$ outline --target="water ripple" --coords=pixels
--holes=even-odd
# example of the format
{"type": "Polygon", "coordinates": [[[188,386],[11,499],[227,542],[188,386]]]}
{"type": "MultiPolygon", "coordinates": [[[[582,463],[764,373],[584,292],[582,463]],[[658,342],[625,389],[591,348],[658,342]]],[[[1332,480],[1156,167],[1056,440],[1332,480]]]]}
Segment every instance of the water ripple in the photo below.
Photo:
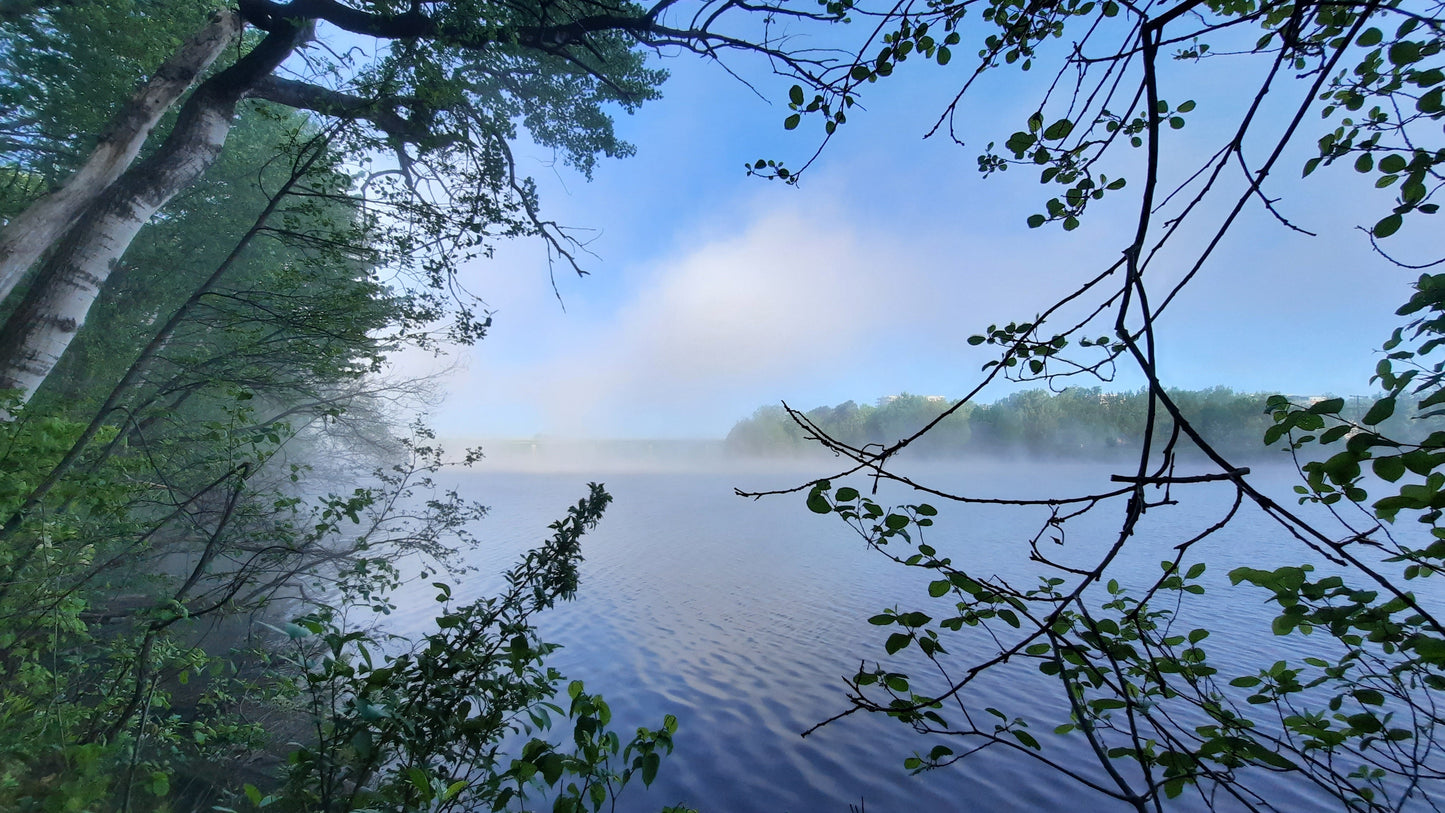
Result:
{"type": "MultiPolygon", "coordinates": [[[[629,813],[684,802],[712,811],[842,812],[863,800],[869,813],[1069,809],[1073,813],[1118,809],[1109,800],[1014,754],[984,752],[948,770],[910,777],[902,767],[903,757],[933,745],[890,719],[850,716],[803,739],[799,733],[846,708],[841,677],[881,652],[883,634],[865,620],[884,607],[925,604],[924,580],[873,555],[834,520],[809,514],[798,499],[743,501],[731,495],[733,485],[753,485],[742,475],[633,474],[613,476],[607,485],[617,499],[599,528],[587,537],[580,595],[545,618],[543,635],[564,645],[552,664],[608,697],[619,733],[635,725],[658,725],[669,711],[679,718],[678,748],[650,790],[625,794],[618,808],[629,813]]],[[[494,513],[476,530],[491,543],[474,560],[486,573],[497,573],[546,534],[545,526],[584,492],[584,476],[468,473],[456,475],[462,492],[494,505],[494,513]]],[[[948,508],[931,541],[962,564],[1032,580],[1019,547],[1036,529],[1013,512],[948,508]]],[[[1150,513],[1120,567],[1147,579],[1176,542],[1226,506],[1227,495],[1194,510],[1150,513]]],[[[1216,601],[1210,642],[1221,663],[1241,666],[1258,657],[1258,625],[1269,609],[1223,605],[1223,591],[1211,591],[1205,601],[1216,601]]],[[[1017,668],[1008,675],[980,681],[967,695],[971,709],[991,705],[1013,711],[1058,708],[1055,686],[1036,673],[1017,668]]],[[[1216,569],[1206,577],[1221,586],[1230,567],[1266,562],[1250,525],[1233,525],[1198,553],[1216,569]]],[[[954,475],[956,485],[983,484],[1001,494],[1034,489],[1038,474],[1005,468],[954,475]]],[[[406,593],[392,623],[401,631],[426,629],[433,613],[430,587],[406,593]]],[[[1109,528],[1116,515],[1078,522],[1071,539],[1109,528]]],[[[457,590],[461,599],[497,587],[497,577],[483,577],[457,590]]],[[[1280,809],[1309,809],[1315,802],[1280,789],[1280,809]]],[[[1099,774],[1085,753],[1060,757],[1082,771],[1099,774]]],[[[1268,642],[1286,652],[1295,639],[1268,642]]]]}

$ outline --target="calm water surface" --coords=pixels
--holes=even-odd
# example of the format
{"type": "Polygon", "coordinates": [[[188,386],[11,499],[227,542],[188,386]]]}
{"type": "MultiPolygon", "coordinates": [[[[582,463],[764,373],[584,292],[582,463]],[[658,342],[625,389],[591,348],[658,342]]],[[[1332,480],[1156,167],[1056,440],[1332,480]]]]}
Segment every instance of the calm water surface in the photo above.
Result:
{"type": "MultiPolygon", "coordinates": [[[[493,507],[477,532],[488,543],[474,555],[483,574],[497,573],[547,535],[546,526],[585,493],[588,480],[603,481],[615,499],[601,525],[583,541],[586,558],[579,597],[546,617],[543,636],[564,645],[552,665],[608,698],[619,734],[673,712],[680,722],[677,745],[651,789],[628,789],[618,809],[641,812],[683,802],[711,811],[843,812],[864,802],[869,813],[1019,810],[1117,810],[1119,805],[1014,753],[986,752],[948,769],[911,777],[901,766],[906,756],[934,745],[892,720],[851,716],[802,738],[800,732],[847,708],[840,678],[880,655],[889,628],[870,627],[865,620],[885,607],[932,610],[921,575],[899,567],[867,549],[838,519],[808,513],[800,495],[751,501],[733,495],[735,485],[751,490],[797,484],[826,471],[820,467],[785,472],[740,468],[727,471],[609,472],[603,468],[574,474],[462,471],[448,475],[459,490],[493,507]]],[[[1260,593],[1224,595],[1225,573],[1236,565],[1276,566],[1307,561],[1258,515],[1248,511],[1186,561],[1208,560],[1210,593],[1200,600],[1213,660],[1221,666],[1291,654],[1267,633],[1271,610],[1260,593]]],[[[1025,543],[1048,515],[1040,510],[963,507],[932,500],[942,511],[929,542],[966,567],[1033,582],[1025,543]]],[[[1110,469],[1095,465],[977,464],[929,470],[928,482],[991,496],[1037,495],[1040,484],[1053,483],[1056,494],[1105,491],[1110,469]]],[[[1151,579],[1173,546],[1220,517],[1231,501],[1228,489],[1196,485],[1178,507],[1149,512],[1118,571],[1121,581],[1151,579]]],[[[1055,685],[1024,665],[972,689],[965,699],[974,707],[995,706],[1013,715],[1057,708],[1055,685]]],[[[425,630],[434,610],[432,588],[420,586],[401,595],[393,622],[399,630],[425,630]]],[[[1117,526],[1122,503],[1067,525],[1069,547],[1089,548],[1117,526]]],[[[1272,802],[1281,810],[1314,810],[1319,804],[1282,785],[1272,802]]],[[[484,574],[456,590],[461,600],[495,588],[497,579],[484,574]]],[[[1280,470],[1262,479],[1289,504],[1289,471],[1280,470]]],[[[1098,774],[1080,754],[1071,764],[1098,774]]]]}

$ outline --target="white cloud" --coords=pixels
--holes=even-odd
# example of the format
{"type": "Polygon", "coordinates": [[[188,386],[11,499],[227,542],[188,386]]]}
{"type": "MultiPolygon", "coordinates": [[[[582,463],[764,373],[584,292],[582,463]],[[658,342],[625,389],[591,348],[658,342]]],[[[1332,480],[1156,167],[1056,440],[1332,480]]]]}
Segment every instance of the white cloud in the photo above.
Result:
{"type": "Polygon", "coordinates": [[[701,240],[687,250],[650,263],[629,287],[631,294],[609,314],[599,317],[592,305],[574,308],[580,316],[521,313],[497,329],[524,331],[531,336],[531,359],[522,358],[490,339],[474,351],[470,373],[454,386],[453,402],[489,402],[499,415],[530,408],[541,431],[569,434],[670,433],[690,431],[672,416],[686,413],[693,428],[704,415],[724,424],[777,397],[781,388],[837,373],[831,367],[879,336],[899,330],[920,271],[910,264],[891,266],[887,252],[898,243],[888,235],[855,229],[835,206],[819,203],[825,192],[795,195],[784,205],[761,209],[738,233],[701,240]]]}
{"type": "Polygon", "coordinates": [[[890,280],[874,272],[881,260],[860,235],[831,225],[838,221],[795,212],[773,212],[733,239],[705,245],[661,269],[656,283],[620,315],[618,345],[631,357],[625,360],[631,378],[640,383],[707,381],[734,383],[760,375],[797,374],[830,349],[851,347],[894,308],[902,280],[890,280]]]}
{"type": "MultiPolygon", "coordinates": [[[[470,369],[447,384],[451,396],[437,423],[448,434],[478,436],[549,434],[660,436],[720,434],[759,405],[784,399],[802,408],[905,391],[958,396],[977,383],[986,348],[969,348],[965,339],[994,321],[1027,320],[1117,259],[1132,236],[1133,202],[1106,199],[1077,232],[1021,227],[1044,193],[1031,174],[1011,173],[984,183],[955,167],[938,168],[918,159],[921,150],[864,150],[815,174],[801,190],[765,184],[668,197],[622,184],[588,192],[600,226],[611,230],[587,279],[559,277],[568,312],[557,306],[536,246],[509,249],[478,269],[474,286],[499,313],[492,336],[468,353],[470,369]]],[[[1359,238],[1343,227],[1320,230],[1339,239],[1304,241],[1257,217],[1228,239],[1158,327],[1172,386],[1348,391],[1373,362],[1368,358],[1401,295],[1399,273],[1375,274],[1359,238]],[[1327,303],[1344,303],[1343,312],[1329,313],[1327,303]]],[[[1187,267],[1183,251],[1159,258],[1149,274],[1160,292],[1187,267]]],[[[1330,209],[1330,199],[1303,197],[1302,210],[1330,209]]],[[[1199,235],[1184,234],[1179,249],[1198,247],[1199,235]]]]}

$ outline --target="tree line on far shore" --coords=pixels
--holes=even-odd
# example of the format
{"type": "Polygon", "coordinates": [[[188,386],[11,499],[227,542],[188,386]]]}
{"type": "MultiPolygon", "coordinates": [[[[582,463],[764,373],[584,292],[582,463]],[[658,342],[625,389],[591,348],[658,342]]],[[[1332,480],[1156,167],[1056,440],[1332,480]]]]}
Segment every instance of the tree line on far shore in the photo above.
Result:
{"type": "MultiPolygon", "coordinates": [[[[1113,393],[1096,388],[1073,388],[1057,393],[1039,389],[1018,392],[991,404],[966,403],[908,449],[910,455],[932,457],[1033,455],[1072,458],[1099,458],[1132,453],[1146,422],[1147,398],[1145,391],[1113,393]]],[[[859,404],[851,400],[834,406],[820,406],[802,413],[808,421],[837,441],[853,446],[888,445],[917,431],[953,406],[954,399],[907,394],[881,397],[873,404],[859,404]]],[[[1196,390],[1171,390],[1171,394],[1207,440],[1233,456],[1262,455],[1269,451],[1262,438],[1273,422],[1266,407],[1267,393],[1239,393],[1225,386],[1196,390]]],[[[733,426],[725,441],[729,453],[768,456],[800,453],[819,447],[781,405],[766,405],[733,426]]],[[[1156,430],[1156,440],[1166,441],[1173,428],[1165,416],[1156,430]]],[[[1345,417],[1359,404],[1366,407],[1373,399],[1345,398],[1345,417]]],[[[1401,434],[1409,434],[1408,421],[1397,417],[1401,434]]],[[[1310,397],[1295,397],[1306,404],[1310,397]]]]}

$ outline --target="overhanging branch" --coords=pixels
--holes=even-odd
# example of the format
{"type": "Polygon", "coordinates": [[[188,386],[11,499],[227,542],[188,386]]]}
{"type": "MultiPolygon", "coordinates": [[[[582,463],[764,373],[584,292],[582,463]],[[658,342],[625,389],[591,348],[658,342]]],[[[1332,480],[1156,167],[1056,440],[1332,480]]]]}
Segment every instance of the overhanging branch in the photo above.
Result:
{"type": "Polygon", "coordinates": [[[424,144],[430,147],[440,146],[439,141],[454,142],[455,136],[439,139],[427,124],[401,115],[397,109],[406,106],[408,99],[395,97],[382,102],[300,81],[279,78],[270,74],[256,82],[248,93],[248,97],[269,101],[292,108],[308,110],[328,117],[356,121],[367,121],[388,136],[412,144],[424,144]]]}

